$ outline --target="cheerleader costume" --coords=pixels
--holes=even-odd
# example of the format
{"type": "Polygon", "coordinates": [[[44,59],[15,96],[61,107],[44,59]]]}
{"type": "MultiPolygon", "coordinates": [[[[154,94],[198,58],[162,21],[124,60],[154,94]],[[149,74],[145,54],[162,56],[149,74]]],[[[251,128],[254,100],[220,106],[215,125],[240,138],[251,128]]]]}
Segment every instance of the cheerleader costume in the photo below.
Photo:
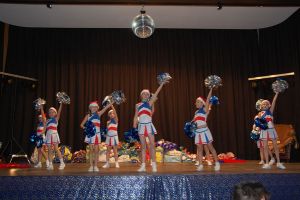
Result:
{"type": "Polygon", "coordinates": [[[45,141],[45,137],[43,133],[42,135],[44,129],[44,125],[43,122],[39,122],[38,124],[36,134],[37,132],[37,137],[39,137],[39,139],[36,143],[36,147],[39,148],[41,148],[43,145],[45,141]]]}
{"type": "Polygon", "coordinates": [[[94,136],[90,137],[86,136],[85,138],[85,142],[89,144],[93,144],[97,145],[101,143],[100,126],[100,118],[98,114],[97,113],[93,113],[88,119],[88,121],[91,121],[95,127],[96,131],[96,134],[94,136]]]}
{"type": "Polygon", "coordinates": [[[197,128],[195,131],[195,144],[208,144],[212,142],[213,140],[212,134],[207,126],[206,120],[207,119],[207,115],[204,109],[204,107],[201,108],[195,112],[195,115],[193,121],[194,122],[197,124],[197,127],[201,126],[205,126],[207,127],[201,128],[197,128]]]}
{"type": "Polygon", "coordinates": [[[111,146],[115,146],[119,144],[118,133],[117,131],[118,125],[114,119],[112,119],[108,122],[107,129],[108,131],[106,137],[106,145],[111,146]]]}
{"type": "Polygon", "coordinates": [[[56,119],[57,118],[51,118],[47,120],[46,131],[46,138],[45,142],[47,145],[58,144],[60,143],[60,140],[57,129],[58,123],[56,119]]]}
{"type": "Polygon", "coordinates": [[[267,122],[268,128],[265,130],[261,130],[260,139],[261,140],[273,140],[278,138],[277,132],[276,131],[274,127],[273,120],[273,115],[269,109],[265,111],[262,111],[262,115],[261,118],[266,120],[267,122]]]}
{"type": "Polygon", "coordinates": [[[157,132],[152,122],[152,108],[149,103],[150,102],[143,102],[138,104],[137,103],[138,115],[138,133],[139,135],[143,135],[147,138],[149,134],[155,135],[157,132]]]}

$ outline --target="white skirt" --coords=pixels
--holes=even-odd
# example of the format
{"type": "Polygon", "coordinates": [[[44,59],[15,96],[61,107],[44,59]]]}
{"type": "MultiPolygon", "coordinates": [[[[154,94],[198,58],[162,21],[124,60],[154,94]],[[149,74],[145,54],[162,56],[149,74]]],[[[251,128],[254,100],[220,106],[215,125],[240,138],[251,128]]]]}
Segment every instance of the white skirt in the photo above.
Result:
{"type": "Polygon", "coordinates": [[[47,145],[58,144],[60,143],[60,139],[58,133],[47,133],[46,136],[45,142],[47,145]]]}
{"type": "Polygon", "coordinates": [[[106,145],[111,146],[117,146],[119,143],[118,135],[112,136],[108,136],[107,134],[106,138],[106,142],[105,140],[106,145]]]}
{"type": "Polygon", "coordinates": [[[195,132],[195,144],[208,144],[212,142],[213,140],[212,134],[211,133],[209,129],[210,128],[203,128],[201,129],[197,129],[195,132]]]}
{"type": "Polygon", "coordinates": [[[148,122],[150,123],[139,123],[138,126],[138,134],[140,135],[144,135],[146,137],[149,135],[147,134],[151,134],[153,135],[157,133],[157,132],[152,122],[148,122]]]}
{"type": "Polygon", "coordinates": [[[277,132],[276,132],[275,128],[269,128],[271,129],[261,130],[260,137],[259,139],[262,140],[273,140],[278,138],[277,132]]]}
{"type": "Polygon", "coordinates": [[[86,135],[84,142],[85,140],[85,143],[97,145],[101,143],[101,137],[100,133],[96,133],[95,136],[91,137],[87,137],[86,135]]]}

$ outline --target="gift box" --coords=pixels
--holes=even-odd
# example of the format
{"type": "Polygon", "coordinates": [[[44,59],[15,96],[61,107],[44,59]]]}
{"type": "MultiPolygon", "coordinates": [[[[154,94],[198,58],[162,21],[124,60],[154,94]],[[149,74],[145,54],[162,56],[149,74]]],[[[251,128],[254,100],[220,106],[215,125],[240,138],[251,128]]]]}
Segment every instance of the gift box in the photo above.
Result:
{"type": "Polygon", "coordinates": [[[181,156],[176,156],[168,155],[164,155],[164,162],[182,162],[181,156]]]}

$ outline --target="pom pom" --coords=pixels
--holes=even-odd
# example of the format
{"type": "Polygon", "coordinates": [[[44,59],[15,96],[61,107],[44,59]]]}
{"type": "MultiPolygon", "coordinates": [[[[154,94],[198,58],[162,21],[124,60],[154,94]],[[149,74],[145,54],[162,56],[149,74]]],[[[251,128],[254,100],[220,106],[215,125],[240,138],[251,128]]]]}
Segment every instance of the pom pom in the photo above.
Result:
{"type": "Polygon", "coordinates": [[[112,97],[110,96],[106,96],[102,102],[102,106],[105,107],[109,104],[111,103],[112,99],[112,97]]]}
{"type": "Polygon", "coordinates": [[[213,105],[218,105],[219,104],[219,100],[217,96],[213,96],[209,99],[209,103],[213,105]]]}
{"type": "Polygon", "coordinates": [[[44,99],[40,98],[39,98],[34,101],[33,102],[33,103],[35,110],[39,110],[42,108],[40,107],[46,104],[46,101],[44,99]]]}
{"type": "Polygon", "coordinates": [[[272,83],[272,88],[274,92],[275,93],[279,93],[284,92],[287,88],[288,90],[289,85],[288,85],[287,81],[286,81],[282,79],[277,79],[276,81],[272,83]]]}
{"type": "Polygon", "coordinates": [[[35,132],[31,133],[31,134],[29,138],[29,141],[34,144],[36,142],[37,138],[37,134],[38,133],[35,132]]]}
{"type": "Polygon", "coordinates": [[[220,86],[222,86],[222,80],[219,76],[215,75],[212,75],[208,76],[205,80],[205,86],[210,89],[212,88],[216,88],[220,86]]]}
{"type": "Polygon", "coordinates": [[[254,121],[255,126],[260,128],[260,129],[264,130],[268,129],[268,124],[266,120],[262,118],[256,118],[254,121]]]}
{"type": "Polygon", "coordinates": [[[259,132],[255,130],[252,130],[250,134],[250,138],[255,141],[258,141],[260,137],[259,132]]]}
{"type": "Polygon", "coordinates": [[[139,141],[139,139],[138,130],[134,128],[133,128],[128,131],[124,133],[124,140],[129,143],[133,143],[139,141]]]}
{"type": "Polygon", "coordinates": [[[94,135],[95,137],[96,132],[96,128],[92,121],[89,121],[88,119],[84,125],[85,129],[84,130],[84,134],[89,138],[93,137],[94,135]]]}
{"type": "Polygon", "coordinates": [[[115,103],[119,105],[120,104],[124,102],[125,102],[126,99],[124,93],[122,91],[118,90],[116,91],[114,91],[111,95],[111,97],[115,103]]]}
{"type": "Polygon", "coordinates": [[[184,133],[190,138],[194,138],[195,136],[195,130],[197,129],[197,125],[193,122],[186,122],[184,128],[184,133]]]}
{"type": "Polygon", "coordinates": [[[164,83],[168,83],[172,78],[169,73],[162,73],[157,76],[157,80],[159,84],[160,85],[164,83]]]}
{"type": "Polygon", "coordinates": [[[70,104],[71,101],[69,96],[64,92],[59,92],[56,94],[57,100],[58,102],[64,104],[70,104]]]}

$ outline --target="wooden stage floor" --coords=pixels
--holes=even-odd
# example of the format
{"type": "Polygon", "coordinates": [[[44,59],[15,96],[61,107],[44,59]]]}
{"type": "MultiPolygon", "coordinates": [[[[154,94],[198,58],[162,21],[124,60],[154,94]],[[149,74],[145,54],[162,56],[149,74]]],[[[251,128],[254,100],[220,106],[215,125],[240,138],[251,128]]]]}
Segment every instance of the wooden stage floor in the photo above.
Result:
{"type": "Polygon", "coordinates": [[[48,171],[45,167],[37,169],[33,168],[13,169],[0,169],[0,176],[99,176],[116,175],[120,176],[133,175],[147,175],[145,174],[154,175],[152,174],[161,175],[171,175],[196,174],[198,175],[203,174],[222,174],[220,175],[229,174],[296,174],[300,174],[300,163],[284,163],[287,169],[283,170],[279,169],[273,164],[272,169],[266,170],[261,168],[257,161],[246,161],[246,163],[225,163],[221,164],[221,169],[218,173],[214,171],[213,166],[209,166],[205,165],[203,172],[197,172],[194,163],[158,163],[158,173],[152,173],[151,166],[147,163],[147,172],[142,173],[136,172],[140,164],[134,163],[120,163],[120,168],[118,169],[114,167],[114,164],[111,164],[111,168],[107,169],[103,169],[102,166],[105,163],[97,163],[100,170],[99,172],[87,172],[89,164],[85,163],[74,163],[66,164],[65,170],[58,170],[58,164],[54,164],[54,171],[48,171]]]}

